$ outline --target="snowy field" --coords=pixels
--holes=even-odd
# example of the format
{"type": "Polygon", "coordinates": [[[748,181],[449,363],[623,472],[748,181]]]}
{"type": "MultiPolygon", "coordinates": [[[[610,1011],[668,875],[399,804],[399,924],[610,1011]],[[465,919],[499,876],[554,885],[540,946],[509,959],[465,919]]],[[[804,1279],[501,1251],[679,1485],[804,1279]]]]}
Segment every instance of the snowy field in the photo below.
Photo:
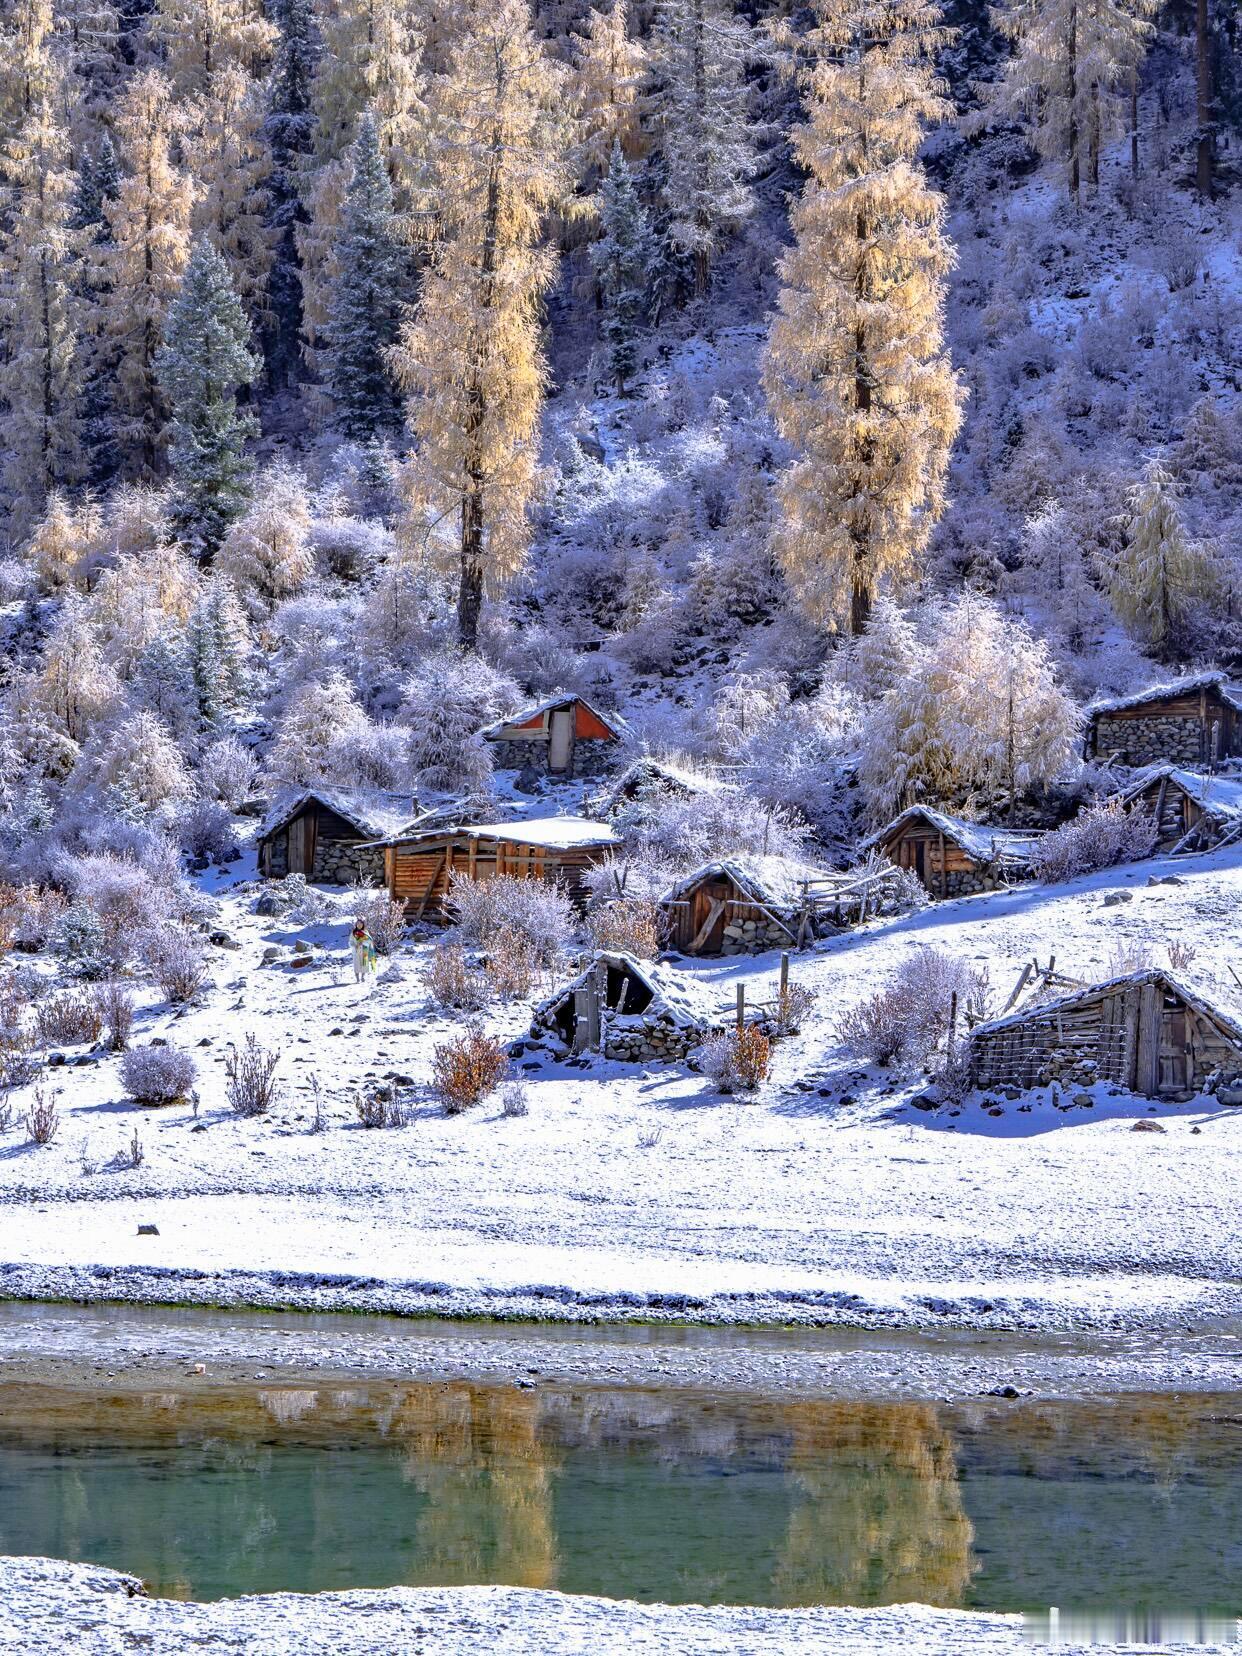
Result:
{"type": "MultiPolygon", "coordinates": [[[[633,1652],[666,1656],[909,1656],[1014,1656],[1033,1648],[1019,1617],[940,1610],[912,1604],[873,1609],[791,1609],[646,1605],[509,1588],[405,1589],[302,1596],[274,1595],[204,1605],[129,1596],[136,1582],[111,1570],[42,1559],[0,1559],[0,1646],[8,1656],[45,1656],[49,1650],[71,1648],[81,1656],[118,1656],[139,1649],[153,1656],[181,1656],[186,1650],[273,1656],[485,1656],[502,1649],[509,1656],[627,1656],[633,1652]]],[[[1125,1649],[1224,1651],[1233,1644],[1120,1645],[1091,1643],[1095,1656],[1125,1649]]],[[[1068,1656],[1087,1647],[1068,1639],[1055,1646],[1068,1656]]]]}
{"type": "MultiPolygon", "coordinates": [[[[754,1103],[729,1100],[689,1069],[564,1063],[524,1054],[530,1114],[506,1118],[495,1100],[451,1119],[425,1093],[431,1050],[453,1023],[430,1007],[420,977],[431,943],[408,946],[392,979],[361,990],[346,967],[347,895],[333,921],[307,929],[254,915],[254,883],[221,882],[218,922],[239,947],[213,950],[213,985],[194,1009],[175,1016],[150,993],[134,1039],[167,1039],[198,1059],[200,1104],[147,1111],[122,1098],[116,1058],[73,1051],[45,1077],[62,1119],[52,1145],[29,1146],[17,1120],[0,1139],[0,1285],[7,1294],[527,1315],[997,1325],[1060,1329],[1186,1326],[1237,1313],[1242,1261],[1235,1211],[1242,1164],[1242,1114],[1209,1100],[1162,1107],[1098,1086],[1088,1106],[1035,1094],[986,1114],[977,1101],[933,1113],[906,1102],[918,1087],[853,1065],[834,1040],[836,1015],[883,983],[912,949],[932,944],[988,966],[998,1007],[1032,955],[1084,976],[1107,976],[1119,952],[1147,946],[1158,963],[1175,937],[1198,949],[1186,980],[1230,1006],[1240,998],[1230,974],[1242,905],[1242,850],[1142,863],[1065,885],[969,898],[870,925],[793,959],[793,978],[817,990],[816,1012],[801,1036],[780,1045],[772,1079],[754,1103]],[[283,1102],[262,1120],[237,1120],[224,1102],[225,1044],[250,1032],[282,1055],[283,1102]],[[410,1122],[402,1129],[362,1130],[351,1107],[354,1088],[389,1076],[408,1089],[410,1122]],[[310,1132],[312,1077],[322,1086],[328,1129],[310,1132]],[[300,971],[288,964],[299,937],[315,945],[315,964],[300,971]],[[136,1128],[146,1157],[136,1169],[125,1158],[136,1128]],[[1165,1132],[1133,1132],[1154,1111],[1165,1132]]],[[[752,1002],[774,994],[778,956],[685,964],[728,1007],[742,979],[752,1002]]],[[[521,1035],[530,1008],[508,1007],[495,1027],[521,1035]]]]}

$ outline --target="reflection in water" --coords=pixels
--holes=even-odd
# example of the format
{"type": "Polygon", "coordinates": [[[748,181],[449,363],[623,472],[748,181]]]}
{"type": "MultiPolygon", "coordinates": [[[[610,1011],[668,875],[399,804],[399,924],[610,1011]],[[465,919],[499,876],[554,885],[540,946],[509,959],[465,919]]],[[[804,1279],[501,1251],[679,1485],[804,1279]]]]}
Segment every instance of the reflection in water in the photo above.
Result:
{"type": "Polygon", "coordinates": [[[979,1404],[964,1406],[789,1401],[673,1392],[379,1383],[335,1391],[291,1387],[129,1395],[0,1385],[0,1551],[94,1560],[137,1572],[159,1593],[208,1597],[269,1590],[494,1582],[632,1598],[786,1604],[921,1602],[1009,1609],[1126,1604],[1237,1613],[1242,1567],[1242,1402],[1126,1398],[1093,1404],[979,1404]]]}
{"type": "Polygon", "coordinates": [[[801,1497],[791,1514],[783,1555],[774,1586],[784,1604],[914,1602],[953,1607],[964,1603],[972,1572],[972,1527],[963,1509],[951,1436],[932,1407],[924,1405],[875,1405],[863,1414],[849,1403],[827,1402],[792,1405],[785,1413],[792,1429],[788,1471],[801,1497]]]}

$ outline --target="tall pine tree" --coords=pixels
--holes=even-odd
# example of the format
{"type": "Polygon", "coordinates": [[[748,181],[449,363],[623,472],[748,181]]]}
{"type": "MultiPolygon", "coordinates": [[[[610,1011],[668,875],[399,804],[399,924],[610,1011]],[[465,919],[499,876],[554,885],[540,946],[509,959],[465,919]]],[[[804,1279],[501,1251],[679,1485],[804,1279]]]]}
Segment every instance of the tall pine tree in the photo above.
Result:
{"type": "Polygon", "coordinates": [[[617,141],[613,147],[609,169],[599,189],[601,236],[591,249],[592,264],[598,280],[602,302],[602,332],[607,348],[610,367],[619,395],[624,395],[637,364],[639,339],[647,314],[647,275],[650,250],[650,231],[632,172],[617,141]]]}
{"type": "Polygon", "coordinates": [[[778,485],[782,519],[774,550],[808,614],[823,624],[863,631],[877,590],[908,575],[941,509],[948,453],[959,426],[961,392],[948,360],[943,335],[944,287],[955,255],[943,231],[944,204],[914,161],[926,124],[948,113],[930,62],[942,38],[937,9],[925,0],[817,0],[815,26],[797,42],[808,119],[793,134],[794,152],[809,178],[790,216],[795,242],[780,262],[781,289],[764,365],[764,382],[778,428],[797,455],[778,485]]]}
{"type": "Polygon", "coordinates": [[[386,356],[397,338],[408,265],[396,235],[391,182],[382,158],[375,121],[369,111],[363,115],[352,153],[353,168],[346,194],[337,256],[338,272],[330,296],[326,374],[338,427],[349,438],[365,442],[393,428],[399,421],[399,401],[386,356]]]}
{"type": "Polygon", "coordinates": [[[1219,572],[1208,550],[1192,542],[1183,524],[1175,484],[1162,459],[1152,459],[1142,480],[1131,489],[1126,540],[1111,569],[1110,596],[1122,620],[1151,648],[1164,655],[1176,653],[1181,640],[1179,631],[1197,604],[1211,599],[1219,583],[1219,572]]]}
{"type": "Polygon", "coordinates": [[[523,565],[529,541],[527,509],[534,488],[537,433],[547,375],[540,344],[540,302],[554,275],[552,255],[537,246],[543,213],[568,190],[567,135],[559,106],[563,77],[534,39],[527,0],[475,0],[444,80],[441,114],[454,139],[440,157],[446,219],[423,288],[417,320],[404,330],[397,357],[399,379],[409,393],[408,418],[418,443],[408,480],[417,524],[425,513],[456,516],[459,528],[458,634],[464,649],[475,650],[484,591],[512,577],[523,565]]]}
{"type": "Polygon", "coordinates": [[[176,491],[174,519],[188,543],[205,554],[212,555],[247,501],[251,467],[245,452],[246,440],[257,433],[257,421],[237,407],[237,389],[254,381],[260,366],[250,347],[250,326],[222,255],[205,239],[195,244],[179,293],[169,311],[158,363],[159,384],[171,410],[169,458],[176,491]]]}
{"type": "Polygon", "coordinates": [[[280,33],[268,93],[268,110],[264,131],[271,157],[271,175],[268,182],[268,223],[273,242],[273,262],[269,286],[270,305],[266,350],[270,376],[275,384],[288,384],[298,372],[302,309],[298,230],[310,222],[305,200],[310,157],[314,151],[316,122],[312,107],[312,92],[320,45],[311,0],[277,0],[270,11],[280,33]]]}

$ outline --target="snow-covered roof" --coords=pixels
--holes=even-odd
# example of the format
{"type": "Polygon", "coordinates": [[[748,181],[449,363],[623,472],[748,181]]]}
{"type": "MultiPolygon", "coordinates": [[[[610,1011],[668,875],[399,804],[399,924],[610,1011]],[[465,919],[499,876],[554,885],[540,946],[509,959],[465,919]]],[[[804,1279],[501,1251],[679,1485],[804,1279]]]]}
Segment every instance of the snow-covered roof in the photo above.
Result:
{"type": "Polygon", "coordinates": [[[1065,1011],[1121,989],[1156,984],[1180,997],[1186,1004],[1212,1021],[1228,1036],[1242,1045],[1242,1024],[1230,1014],[1189,988],[1171,973],[1161,968],[1149,968],[1097,982],[1050,999],[1032,1002],[1005,1016],[977,1025],[972,1032],[972,1038],[993,1033],[1065,1011]]]}
{"type": "Polygon", "coordinates": [[[522,726],[545,714],[574,704],[579,703],[616,734],[620,735],[626,728],[626,721],[617,713],[604,714],[583,696],[575,692],[558,691],[540,701],[515,711],[482,728],[477,734],[486,739],[496,738],[505,730],[515,726],[522,726]]]}
{"type": "Polygon", "coordinates": [[[1124,696],[1093,700],[1087,708],[1088,716],[1093,716],[1128,710],[1214,688],[1231,707],[1242,711],[1242,685],[1230,685],[1224,672],[1217,670],[1210,670],[1151,686],[1141,691],[1124,696]]]}
{"type": "Polygon", "coordinates": [[[1208,815],[1219,818],[1242,818],[1242,776],[1205,774],[1183,769],[1166,763],[1148,767],[1135,774],[1129,785],[1116,796],[1124,803],[1130,802],[1159,781],[1166,780],[1180,788],[1208,815]]]}
{"type": "Polygon", "coordinates": [[[909,807],[862,843],[861,851],[877,847],[910,821],[923,820],[976,861],[987,863],[999,860],[1014,863],[1029,863],[1042,836],[1041,831],[1010,829],[966,821],[922,804],[909,807]]]}
{"type": "Polygon", "coordinates": [[[631,763],[614,782],[591,802],[591,808],[604,818],[613,814],[633,795],[659,793],[662,789],[689,794],[720,794],[732,785],[723,778],[650,756],[644,756],[631,763]]]}
{"type": "Polygon", "coordinates": [[[475,824],[453,824],[402,832],[391,837],[405,844],[457,835],[472,839],[492,839],[556,849],[618,845],[619,837],[609,824],[573,816],[554,816],[475,824]]]}
{"type": "Polygon", "coordinates": [[[278,795],[265,818],[259,833],[260,840],[266,838],[288,824],[312,801],[334,812],[370,839],[380,839],[394,835],[409,825],[419,810],[410,795],[319,787],[309,789],[290,790],[278,795]]]}
{"type": "Polygon", "coordinates": [[[789,911],[801,904],[805,882],[821,883],[837,877],[829,870],[788,858],[770,855],[766,856],[743,856],[706,862],[681,877],[658,899],[662,903],[672,903],[707,879],[730,879],[745,896],[756,903],[778,911],[789,911]]]}
{"type": "Polygon", "coordinates": [[[705,1029],[724,1025],[732,1010],[701,984],[690,980],[667,967],[621,952],[601,951],[571,980],[558,988],[534,1009],[533,1023],[542,1022],[579,989],[584,987],[599,966],[626,971],[646,986],[653,998],[641,1012],[608,1013],[614,1023],[624,1027],[629,1020],[647,1019],[664,1014],[679,1028],[705,1029]]]}

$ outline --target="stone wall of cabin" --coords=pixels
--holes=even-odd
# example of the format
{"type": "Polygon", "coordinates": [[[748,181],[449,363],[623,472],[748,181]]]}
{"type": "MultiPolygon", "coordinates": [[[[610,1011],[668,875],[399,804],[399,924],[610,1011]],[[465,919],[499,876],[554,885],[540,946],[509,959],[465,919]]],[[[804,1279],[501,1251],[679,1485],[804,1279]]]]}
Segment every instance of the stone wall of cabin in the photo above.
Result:
{"type": "MultiPolygon", "coordinates": [[[[550,745],[545,737],[533,740],[488,739],[488,743],[496,768],[519,770],[529,766],[541,771],[547,771],[550,745]]],[[[576,778],[601,777],[611,769],[618,745],[615,741],[590,738],[576,738],[572,748],[569,774],[576,778]]]]}
{"type": "Polygon", "coordinates": [[[784,929],[773,920],[757,912],[754,917],[732,919],[724,927],[721,955],[732,955],[763,952],[776,948],[789,948],[793,945],[790,930],[796,934],[797,927],[789,921],[789,930],[784,929]]]}
{"type": "Polygon", "coordinates": [[[348,886],[385,884],[384,849],[377,846],[365,846],[355,841],[319,837],[316,844],[312,876],[315,882],[348,886]]]}
{"type": "MultiPolygon", "coordinates": [[[[1105,757],[1119,751],[1127,764],[1136,766],[1167,761],[1181,766],[1194,767],[1203,762],[1201,743],[1202,728],[1198,717],[1153,714],[1147,717],[1114,717],[1104,714],[1095,717],[1094,751],[1097,757],[1105,757]]],[[[1210,743],[1212,729],[1209,725],[1208,738],[1210,743]]]]}
{"type": "Polygon", "coordinates": [[[266,843],[270,855],[266,873],[270,878],[279,879],[285,877],[288,871],[288,831],[286,827],[272,836],[266,843]]]}

